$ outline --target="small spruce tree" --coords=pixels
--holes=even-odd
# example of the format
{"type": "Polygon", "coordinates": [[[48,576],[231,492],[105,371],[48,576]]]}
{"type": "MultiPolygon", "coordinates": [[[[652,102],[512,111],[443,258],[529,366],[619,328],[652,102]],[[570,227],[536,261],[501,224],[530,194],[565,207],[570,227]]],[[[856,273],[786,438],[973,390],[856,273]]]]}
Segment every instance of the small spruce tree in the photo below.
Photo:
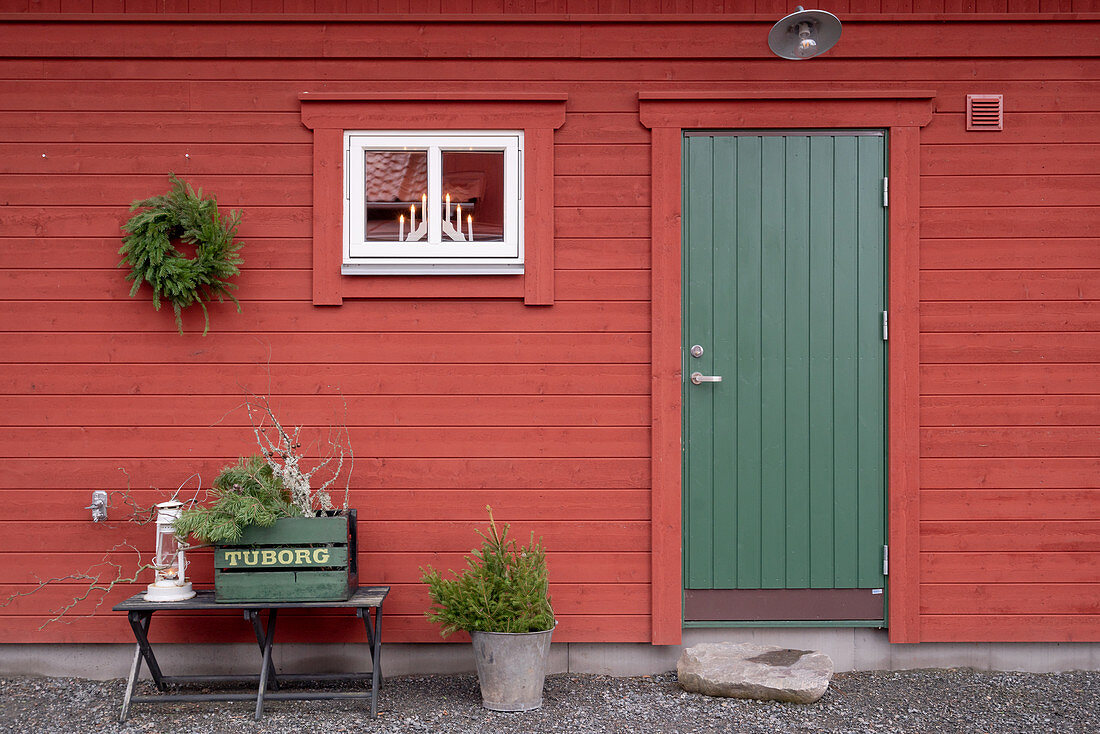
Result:
{"type": "Polygon", "coordinates": [[[444,638],[458,630],[519,633],[545,631],[554,628],[555,619],[548,591],[548,577],[545,553],[540,540],[536,541],[532,532],[529,546],[519,546],[515,540],[507,538],[510,525],[505,524],[499,532],[490,506],[486,506],[490,521],[488,534],[476,531],[483,539],[482,548],[467,556],[467,568],[459,575],[452,571],[453,579],[447,579],[431,567],[421,569],[423,582],[428,584],[432,606],[425,614],[430,621],[442,624],[441,633],[444,638]]]}

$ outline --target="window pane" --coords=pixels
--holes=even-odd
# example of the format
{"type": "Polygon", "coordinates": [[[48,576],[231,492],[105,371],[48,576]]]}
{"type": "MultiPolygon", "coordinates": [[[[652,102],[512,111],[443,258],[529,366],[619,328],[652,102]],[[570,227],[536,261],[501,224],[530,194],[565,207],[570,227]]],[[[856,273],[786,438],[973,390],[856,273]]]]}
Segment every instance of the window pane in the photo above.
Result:
{"type": "Polygon", "coordinates": [[[443,241],[470,241],[471,233],[473,242],[490,241],[501,242],[504,238],[504,151],[442,151],[442,193],[444,198],[443,209],[443,241]],[[450,213],[448,217],[446,198],[450,195],[450,213]]]}
{"type": "Polygon", "coordinates": [[[426,197],[427,187],[427,151],[365,150],[365,241],[427,241],[427,229],[423,225],[424,215],[422,203],[426,197]]]}

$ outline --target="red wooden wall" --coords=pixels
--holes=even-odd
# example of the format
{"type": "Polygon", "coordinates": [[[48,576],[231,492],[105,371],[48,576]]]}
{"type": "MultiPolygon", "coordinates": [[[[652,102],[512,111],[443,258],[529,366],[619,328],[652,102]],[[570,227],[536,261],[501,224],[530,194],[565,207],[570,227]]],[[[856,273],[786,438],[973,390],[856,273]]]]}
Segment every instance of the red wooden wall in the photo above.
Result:
{"type": "MultiPolygon", "coordinates": [[[[91,490],[124,488],[123,467],[146,501],[198,470],[208,484],[222,464],[255,448],[240,402],[243,391],[270,392],[284,420],[319,427],[342,417],[344,400],[357,459],[352,504],[360,508],[363,580],[395,587],[387,611],[387,641],[432,641],[418,566],[456,567],[474,544],[486,502],[521,534],[540,533],[548,546],[561,641],[647,641],[650,635],[649,132],[638,123],[637,93],[643,90],[790,87],[937,89],[937,115],[921,133],[921,294],[920,631],[921,639],[1100,639],[1100,261],[1095,234],[1100,223],[1100,47],[1093,26],[1074,22],[848,22],[840,47],[810,64],[772,58],[763,41],[770,23],[440,22],[52,21],[8,16],[0,42],[0,330],[0,594],[89,565],[124,537],[148,549],[153,531],[88,522],[91,490]],[[518,299],[347,300],[337,308],[311,304],[312,133],[301,125],[299,92],[408,89],[568,92],[567,121],[555,136],[556,303],[528,308],[518,299]],[[243,313],[215,305],[210,336],[200,337],[201,317],[186,317],[187,336],[177,336],[170,311],[154,312],[146,292],[130,300],[116,252],[130,201],[165,191],[170,170],[244,211],[243,313]],[[967,93],[1004,93],[1005,131],[967,133],[963,120],[967,93]]],[[[73,593],[62,584],[1,608],[0,641],[128,641],[123,620],[106,614],[36,631],[50,609],[73,593]]],[[[248,640],[232,614],[212,624],[159,621],[152,633],[180,639],[248,640]]],[[[189,8],[151,3],[134,11],[207,11],[193,0],[189,8]]],[[[311,639],[308,626],[285,625],[286,639],[311,639]]],[[[100,11],[63,0],[43,10],[100,11]]],[[[353,621],[338,618],[334,628],[358,640],[353,621]]],[[[209,562],[199,558],[195,579],[210,582],[209,562]]]]}
{"type": "Polygon", "coordinates": [[[1083,82],[1094,89],[1090,99],[1042,98],[1060,84],[1007,94],[1005,132],[968,136],[944,118],[926,128],[922,149],[921,342],[921,634],[923,639],[1031,640],[1094,640],[1100,637],[1100,369],[1100,239],[1100,159],[1095,82],[1083,82]]]}
{"type": "MultiPolygon", "coordinates": [[[[780,16],[793,11],[796,4],[780,0],[0,0],[0,13],[149,13],[308,14],[477,14],[481,15],[628,14],[759,14],[780,16]]],[[[826,9],[836,14],[967,14],[1091,13],[1100,11],[1097,0],[832,0],[826,9]]]]}

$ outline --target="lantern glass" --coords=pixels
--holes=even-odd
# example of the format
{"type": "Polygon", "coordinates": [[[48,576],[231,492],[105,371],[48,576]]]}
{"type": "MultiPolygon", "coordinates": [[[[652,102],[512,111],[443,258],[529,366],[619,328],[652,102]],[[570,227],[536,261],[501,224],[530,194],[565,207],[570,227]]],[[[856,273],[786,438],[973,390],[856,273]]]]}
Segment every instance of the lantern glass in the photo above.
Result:
{"type": "Polygon", "coordinates": [[[172,522],[166,525],[161,524],[158,518],[157,531],[156,553],[154,564],[157,574],[157,580],[178,580],[183,574],[182,561],[182,555],[172,522]]]}

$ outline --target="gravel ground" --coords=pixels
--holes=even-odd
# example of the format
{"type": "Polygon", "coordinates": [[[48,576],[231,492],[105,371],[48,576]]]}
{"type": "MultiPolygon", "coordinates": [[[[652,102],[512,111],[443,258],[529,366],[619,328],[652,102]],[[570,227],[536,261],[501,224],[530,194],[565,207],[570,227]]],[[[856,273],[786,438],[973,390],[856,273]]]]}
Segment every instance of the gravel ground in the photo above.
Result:
{"type": "Polygon", "coordinates": [[[366,702],[269,702],[262,722],[254,722],[247,703],[137,704],[125,725],[116,723],[125,682],[33,677],[0,678],[0,732],[57,732],[67,734],[102,732],[214,733],[291,732],[465,732],[493,734],[547,732],[578,734],[601,732],[682,734],[712,732],[887,732],[1096,734],[1100,731],[1100,672],[1074,672],[1053,674],[995,673],[957,669],[837,674],[824,698],[814,705],[800,705],[712,698],[681,691],[673,674],[628,678],[570,674],[548,676],[542,709],[516,714],[490,712],[481,707],[476,675],[409,676],[387,679],[380,697],[381,717],[371,722],[366,702]]]}

